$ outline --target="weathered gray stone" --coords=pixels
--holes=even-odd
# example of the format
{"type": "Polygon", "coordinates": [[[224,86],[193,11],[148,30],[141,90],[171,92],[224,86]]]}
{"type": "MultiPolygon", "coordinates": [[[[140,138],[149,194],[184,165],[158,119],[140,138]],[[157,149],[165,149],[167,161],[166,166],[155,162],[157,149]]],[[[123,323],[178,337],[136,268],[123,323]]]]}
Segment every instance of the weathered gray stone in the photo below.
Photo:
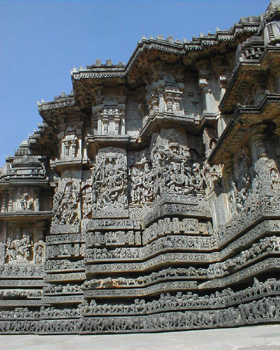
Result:
{"type": "Polygon", "coordinates": [[[126,66],[122,64],[115,65],[109,60],[72,70],[73,92],[67,95],[63,92],[51,102],[42,102],[37,105],[44,122],[19,148],[0,171],[0,334],[82,334],[151,332],[216,328],[275,323],[280,321],[280,172],[280,97],[279,93],[280,17],[280,1],[272,1],[263,16],[243,18],[229,30],[206,35],[182,42],[171,37],[143,38],[126,66]]]}

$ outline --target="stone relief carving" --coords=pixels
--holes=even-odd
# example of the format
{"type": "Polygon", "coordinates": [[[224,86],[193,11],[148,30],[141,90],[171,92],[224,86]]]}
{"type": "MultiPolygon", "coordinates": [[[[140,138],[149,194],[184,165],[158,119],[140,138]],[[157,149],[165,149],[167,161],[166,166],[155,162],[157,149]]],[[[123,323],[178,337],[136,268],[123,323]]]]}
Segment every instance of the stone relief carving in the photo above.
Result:
{"type": "Polygon", "coordinates": [[[7,163],[0,173],[0,333],[74,334],[157,331],[238,326],[247,324],[280,322],[280,286],[277,274],[280,268],[280,224],[279,125],[277,107],[279,103],[276,50],[267,52],[262,31],[270,17],[265,16],[248,21],[244,18],[233,30],[220,32],[182,43],[172,38],[143,39],[127,66],[97,63],[84,69],[72,70],[74,92],[67,96],[63,94],[50,103],[42,102],[39,108],[45,124],[20,145],[14,156],[7,158],[7,163]],[[226,41],[231,41],[231,51],[217,55],[217,48],[226,41]],[[257,63],[253,75],[248,69],[252,64],[238,65],[245,61],[257,63]],[[241,43],[242,33],[246,33],[247,42],[241,43]]]}
{"type": "Polygon", "coordinates": [[[31,195],[27,192],[22,192],[21,194],[20,192],[17,202],[17,210],[21,211],[28,210],[32,210],[34,201],[31,195]]]}
{"type": "Polygon", "coordinates": [[[13,234],[14,239],[10,237],[7,239],[6,248],[6,258],[8,263],[26,263],[30,262],[31,259],[33,254],[33,242],[31,236],[31,235],[27,230],[23,230],[21,233],[19,229],[13,234]]]}
{"type": "Polygon", "coordinates": [[[52,223],[56,225],[75,225],[79,224],[80,220],[79,210],[80,204],[80,181],[77,179],[67,178],[59,180],[55,193],[53,201],[53,209],[55,213],[53,218],[52,223]]]}
{"type": "Polygon", "coordinates": [[[92,194],[92,187],[88,180],[82,184],[81,192],[82,194],[82,210],[83,218],[86,219],[91,219],[92,217],[92,194]]]}
{"type": "Polygon", "coordinates": [[[133,204],[142,204],[153,202],[154,198],[154,182],[152,170],[151,171],[151,166],[148,161],[147,161],[142,164],[138,166],[134,166],[131,171],[131,200],[133,204]]]}
{"type": "Polygon", "coordinates": [[[61,128],[62,130],[59,134],[58,136],[60,141],[60,159],[64,161],[69,161],[74,160],[81,157],[82,152],[81,135],[81,122],[77,120],[75,121],[71,121],[64,123],[61,124],[61,128]]]}
{"type": "Polygon", "coordinates": [[[34,264],[43,264],[45,261],[45,243],[43,241],[39,241],[34,244],[34,264]]]}
{"type": "Polygon", "coordinates": [[[200,296],[190,292],[186,294],[178,293],[175,297],[168,294],[162,294],[159,299],[147,303],[142,299],[135,299],[134,303],[129,305],[118,304],[114,305],[98,305],[94,300],[89,304],[82,302],[77,309],[59,309],[52,307],[41,307],[40,311],[30,311],[26,308],[17,308],[15,312],[7,311],[1,311],[0,318],[4,320],[0,322],[0,332],[5,333],[32,333],[37,332],[42,334],[51,332],[60,334],[65,332],[86,333],[90,331],[94,333],[143,331],[173,329],[180,329],[203,328],[238,325],[261,320],[262,322],[277,321],[279,317],[279,301],[276,296],[279,292],[279,282],[273,279],[263,282],[255,281],[253,286],[239,292],[234,292],[230,289],[226,289],[213,295],[200,296]],[[64,317],[64,323],[52,321],[58,317],[64,317]],[[23,323],[17,323],[15,318],[28,320],[23,323]],[[89,316],[74,320],[73,318],[84,314],[89,316]],[[173,313],[174,306],[182,312],[173,313]],[[102,314],[108,315],[105,319],[97,316],[102,314]],[[133,314],[130,316],[120,317],[124,314],[133,314]],[[212,310],[204,309],[211,306],[212,310]],[[199,310],[202,306],[203,311],[199,310]]]}
{"type": "Polygon", "coordinates": [[[169,113],[177,115],[183,115],[184,113],[182,102],[184,88],[184,84],[181,82],[183,77],[179,74],[174,74],[170,72],[164,72],[158,71],[154,76],[154,81],[146,87],[147,93],[145,97],[146,99],[149,111],[149,115],[152,116],[157,113],[169,113]]]}
{"type": "Polygon", "coordinates": [[[96,163],[93,169],[93,208],[96,212],[101,209],[115,209],[119,210],[127,208],[128,203],[127,194],[127,160],[126,153],[123,149],[111,147],[100,149],[98,154],[96,157],[96,163]]]}
{"type": "MultiPolygon", "coordinates": [[[[120,95],[112,97],[108,96],[104,97],[101,95],[101,91],[97,91],[97,96],[98,104],[92,108],[95,127],[95,133],[98,135],[125,135],[125,105],[126,95],[120,95]]],[[[118,93],[123,92],[119,89],[118,93]]]]}
{"type": "Polygon", "coordinates": [[[186,195],[192,192],[194,187],[191,183],[191,169],[190,164],[191,156],[190,151],[186,144],[186,136],[174,129],[167,130],[162,130],[160,134],[156,136],[155,144],[151,147],[151,157],[154,175],[155,177],[155,195],[159,196],[165,193],[177,195],[186,195]]]}
{"type": "Polygon", "coordinates": [[[207,159],[210,155],[212,151],[215,147],[217,142],[217,138],[215,134],[214,135],[214,130],[205,128],[203,134],[203,142],[205,146],[205,156],[207,159]]]}

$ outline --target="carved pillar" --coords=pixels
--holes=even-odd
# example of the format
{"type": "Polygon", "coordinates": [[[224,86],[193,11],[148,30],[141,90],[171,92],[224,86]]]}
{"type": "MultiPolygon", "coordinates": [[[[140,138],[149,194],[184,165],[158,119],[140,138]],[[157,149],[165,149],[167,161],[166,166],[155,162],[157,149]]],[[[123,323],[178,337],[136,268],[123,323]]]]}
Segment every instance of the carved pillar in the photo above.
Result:
{"type": "Polygon", "coordinates": [[[78,137],[78,152],[77,156],[80,157],[82,156],[82,135],[78,135],[79,139],[78,137]]]}
{"type": "Polygon", "coordinates": [[[65,156],[65,144],[63,141],[61,144],[61,158],[64,158],[65,156]]]}
{"type": "Polygon", "coordinates": [[[65,151],[64,156],[69,156],[69,153],[70,145],[68,141],[64,141],[64,145],[65,151]]]}
{"type": "Polygon", "coordinates": [[[39,194],[40,190],[38,189],[34,189],[34,211],[38,212],[39,210],[40,212],[40,205],[39,194]]]}
{"type": "Polygon", "coordinates": [[[120,134],[120,124],[121,118],[119,113],[116,113],[115,118],[114,116],[115,128],[115,133],[116,135],[120,134]]]}
{"type": "Polygon", "coordinates": [[[2,194],[1,196],[2,198],[1,209],[1,213],[5,213],[7,210],[7,204],[8,198],[8,194],[4,193],[6,194],[2,194]]]}
{"type": "Polygon", "coordinates": [[[108,110],[103,110],[103,112],[99,113],[98,120],[99,126],[100,124],[99,131],[100,129],[99,134],[102,135],[107,135],[109,130],[109,117],[107,111],[108,110]]]}
{"type": "Polygon", "coordinates": [[[76,154],[76,148],[77,144],[76,146],[76,141],[74,138],[70,144],[70,154],[72,158],[75,158],[76,154]]]}
{"type": "Polygon", "coordinates": [[[166,104],[166,111],[170,113],[174,112],[173,111],[173,97],[171,93],[165,92],[164,96],[166,104]]]}
{"type": "Polygon", "coordinates": [[[8,212],[13,212],[13,208],[14,194],[14,190],[12,189],[10,189],[9,192],[8,208],[8,212]]]}
{"type": "Polygon", "coordinates": [[[229,158],[228,162],[224,164],[224,172],[223,170],[224,178],[223,176],[224,186],[226,191],[229,191],[231,187],[231,185],[230,183],[233,171],[233,161],[232,156],[229,156],[229,158]]]}
{"type": "Polygon", "coordinates": [[[205,108],[204,113],[215,114],[219,112],[217,105],[217,103],[213,95],[210,85],[209,80],[209,76],[207,71],[201,71],[200,74],[201,76],[199,80],[199,86],[202,90],[204,98],[204,104],[205,108]]]}
{"type": "Polygon", "coordinates": [[[264,125],[260,125],[258,126],[254,126],[252,131],[251,132],[251,148],[253,161],[255,162],[260,158],[268,157],[267,156],[265,142],[265,138],[266,138],[263,132],[266,126],[264,125]]]}
{"type": "Polygon", "coordinates": [[[219,78],[220,95],[220,101],[221,101],[226,91],[226,87],[227,79],[225,75],[220,75],[219,78]]]}
{"type": "Polygon", "coordinates": [[[263,99],[265,92],[265,87],[266,87],[264,83],[260,82],[261,83],[254,83],[255,91],[255,104],[259,104],[263,99]]]}

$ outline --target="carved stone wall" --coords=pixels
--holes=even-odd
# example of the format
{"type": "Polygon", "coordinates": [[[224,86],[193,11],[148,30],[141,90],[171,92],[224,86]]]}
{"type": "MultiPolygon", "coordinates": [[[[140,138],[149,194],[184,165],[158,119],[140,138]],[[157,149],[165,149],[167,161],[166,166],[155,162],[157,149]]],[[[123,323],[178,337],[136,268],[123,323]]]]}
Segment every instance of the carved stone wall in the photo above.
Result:
{"type": "Polygon", "coordinates": [[[280,154],[279,39],[280,3],[273,0],[263,16],[243,18],[228,31],[221,31],[186,42],[162,37],[143,39],[138,45],[127,66],[100,63],[71,71],[74,93],[57,97],[51,102],[43,102],[38,107],[44,123],[19,148],[0,171],[0,333],[77,334],[161,331],[236,326],[280,321],[280,195],[280,154]]]}

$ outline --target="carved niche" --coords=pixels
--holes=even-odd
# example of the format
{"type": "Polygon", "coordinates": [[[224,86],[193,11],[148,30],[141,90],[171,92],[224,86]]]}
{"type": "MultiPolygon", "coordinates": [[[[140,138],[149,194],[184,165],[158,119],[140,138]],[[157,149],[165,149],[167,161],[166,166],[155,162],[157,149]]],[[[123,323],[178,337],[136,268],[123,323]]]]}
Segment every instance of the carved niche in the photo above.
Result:
{"type": "Polygon", "coordinates": [[[172,72],[166,72],[158,71],[153,74],[153,79],[152,83],[147,86],[146,100],[150,117],[157,113],[169,113],[177,115],[184,115],[183,102],[183,97],[184,85],[182,82],[183,76],[179,74],[175,74],[172,72]]]}
{"type": "Polygon", "coordinates": [[[60,140],[60,158],[63,160],[67,161],[75,159],[80,158],[82,153],[81,132],[81,127],[80,122],[76,122],[77,125],[73,124],[75,123],[62,124],[61,127],[64,130],[58,135],[60,140]]]}
{"type": "Polygon", "coordinates": [[[13,232],[11,232],[6,244],[6,255],[5,253],[7,263],[27,263],[32,261],[33,253],[33,245],[32,234],[26,229],[22,230],[18,229],[13,232]]]}
{"type": "Polygon", "coordinates": [[[6,241],[4,244],[4,258],[1,263],[14,264],[43,264],[45,260],[45,244],[43,240],[43,228],[42,223],[35,224],[28,224],[21,222],[23,223],[10,223],[7,227],[7,236],[6,241]]]}
{"type": "Polygon", "coordinates": [[[119,93],[123,91],[111,92],[114,97],[108,96],[103,96],[101,90],[97,90],[97,105],[92,108],[93,117],[95,132],[96,135],[125,135],[125,104],[126,96],[119,93]]]}

